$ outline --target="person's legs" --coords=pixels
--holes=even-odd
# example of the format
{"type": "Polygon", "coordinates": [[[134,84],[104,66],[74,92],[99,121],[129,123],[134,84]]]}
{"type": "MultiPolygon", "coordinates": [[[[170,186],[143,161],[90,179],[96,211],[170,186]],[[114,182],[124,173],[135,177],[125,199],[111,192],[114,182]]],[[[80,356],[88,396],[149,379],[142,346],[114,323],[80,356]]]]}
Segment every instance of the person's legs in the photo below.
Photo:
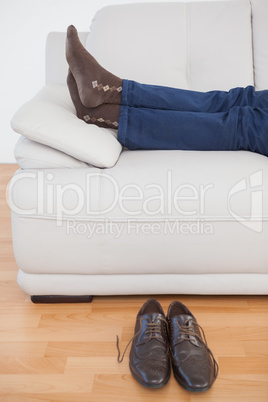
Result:
{"type": "Polygon", "coordinates": [[[235,106],[250,106],[253,108],[268,108],[268,90],[260,91],[256,92],[254,86],[249,86],[245,88],[236,87],[228,91],[220,91],[216,90],[208,92],[202,92],[152,85],[141,84],[134,81],[123,80],[123,86],[122,103],[127,106],[166,110],[187,111],[209,113],[213,113],[224,112],[235,106]]]}
{"type": "Polygon", "coordinates": [[[121,106],[120,113],[118,133],[118,139],[125,146],[130,149],[170,150],[174,149],[181,150],[247,150],[263,154],[268,156],[268,109],[253,109],[249,106],[241,107],[233,107],[228,112],[214,113],[204,113],[158,110],[146,108],[138,108],[125,106],[121,106]]]}
{"type": "Polygon", "coordinates": [[[250,106],[253,108],[268,108],[268,90],[260,91],[256,92],[254,86],[249,86],[245,88],[234,88],[229,91],[217,91],[203,92],[153,85],[141,84],[137,82],[128,80],[123,80],[104,69],[90,53],[84,48],[79,39],[76,28],[72,25],[68,27],[66,43],[66,57],[76,82],[80,99],[83,105],[88,108],[93,108],[105,103],[138,107],[153,109],[187,111],[209,113],[213,113],[224,112],[235,106],[250,106]],[[123,93],[121,98],[122,87],[123,93]]]}
{"type": "Polygon", "coordinates": [[[71,93],[76,108],[78,117],[82,118],[88,123],[100,124],[119,120],[118,135],[119,141],[130,149],[172,149],[195,150],[248,150],[260,153],[268,156],[268,118],[267,91],[256,93],[252,86],[245,89],[238,88],[228,92],[218,91],[213,91],[209,93],[200,93],[169,88],[144,85],[118,78],[101,67],[98,63],[83,47],[78,38],[76,29],[72,26],[67,31],[67,60],[77,85],[68,85],[71,92],[75,89],[76,93],[71,93]]]}
{"type": "Polygon", "coordinates": [[[116,104],[123,104],[129,106],[156,109],[186,111],[210,113],[224,112],[235,106],[247,106],[264,108],[268,108],[268,90],[256,92],[254,86],[249,86],[245,88],[234,88],[229,91],[219,91],[201,92],[161,86],[142,84],[132,81],[124,80],[114,75],[102,67],[92,55],[84,48],[79,39],[75,26],[69,26],[67,31],[66,50],[66,57],[76,82],[80,99],[83,105],[88,108],[93,108],[105,103],[116,104]],[[121,96],[122,87],[124,88],[122,99],[121,96]]]}

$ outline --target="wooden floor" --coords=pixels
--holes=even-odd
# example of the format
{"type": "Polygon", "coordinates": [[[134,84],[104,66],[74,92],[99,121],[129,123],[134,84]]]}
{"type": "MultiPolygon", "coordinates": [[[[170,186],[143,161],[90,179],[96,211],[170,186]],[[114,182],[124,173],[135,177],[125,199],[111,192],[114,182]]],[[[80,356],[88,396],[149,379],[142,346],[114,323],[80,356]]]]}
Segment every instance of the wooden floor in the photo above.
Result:
{"type": "Polygon", "coordinates": [[[0,401],[60,401],[69,402],[88,401],[99,402],[178,401],[250,401],[255,402],[268,401],[268,297],[235,297],[183,296],[179,295],[158,297],[165,311],[172,300],[179,300],[186,304],[196,317],[200,325],[204,328],[208,342],[220,366],[219,376],[212,388],[203,394],[192,393],[181,388],[172,377],[167,385],[158,391],[144,388],[133,379],[128,367],[128,353],[122,364],[117,363],[116,337],[118,333],[122,349],[132,336],[135,318],[139,308],[148,297],[95,297],[92,304],[44,305],[33,305],[29,297],[21,291],[16,282],[17,268],[13,255],[10,225],[10,214],[5,199],[6,184],[17,167],[13,165],[0,165],[0,290],[0,401]]]}

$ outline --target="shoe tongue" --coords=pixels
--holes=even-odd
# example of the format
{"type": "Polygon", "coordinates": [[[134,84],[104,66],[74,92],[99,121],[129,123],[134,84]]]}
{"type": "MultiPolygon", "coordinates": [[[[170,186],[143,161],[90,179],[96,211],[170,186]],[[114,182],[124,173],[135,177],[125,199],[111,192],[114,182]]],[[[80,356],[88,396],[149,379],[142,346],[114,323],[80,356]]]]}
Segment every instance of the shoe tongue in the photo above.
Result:
{"type": "Polygon", "coordinates": [[[159,342],[163,343],[164,342],[161,335],[159,333],[155,336],[150,336],[146,335],[149,334],[151,330],[148,330],[147,324],[159,323],[160,320],[163,319],[163,315],[160,313],[152,313],[148,314],[145,314],[141,316],[142,320],[142,325],[143,329],[141,334],[140,335],[138,340],[138,344],[141,344],[146,343],[150,341],[150,342],[158,344],[159,342]]]}
{"type": "MultiPolygon", "coordinates": [[[[196,319],[191,315],[183,314],[179,314],[181,315],[174,316],[172,319],[174,326],[178,332],[179,335],[180,331],[180,330],[177,326],[178,323],[181,326],[185,326],[198,333],[198,329],[197,332],[195,326],[192,321],[196,322],[196,319]]],[[[178,338],[180,339],[179,343],[180,342],[184,339],[185,340],[189,339],[191,343],[196,346],[200,346],[200,341],[199,343],[195,336],[184,334],[186,335],[182,335],[178,338]]]]}

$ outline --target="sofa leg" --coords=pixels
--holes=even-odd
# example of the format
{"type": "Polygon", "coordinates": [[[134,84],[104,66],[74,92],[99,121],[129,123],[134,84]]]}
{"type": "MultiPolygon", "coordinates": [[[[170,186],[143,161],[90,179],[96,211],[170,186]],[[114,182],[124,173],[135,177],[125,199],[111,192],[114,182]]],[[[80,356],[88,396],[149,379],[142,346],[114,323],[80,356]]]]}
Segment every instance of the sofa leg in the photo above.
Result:
{"type": "Polygon", "coordinates": [[[42,304],[42,303],[46,304],[61,303],[88,303],[92,302],[93,296],[83,296],[54,295],[35,295],[37,296],[32,295],[31,297],[31,301],[36,304],[42,304]]]}

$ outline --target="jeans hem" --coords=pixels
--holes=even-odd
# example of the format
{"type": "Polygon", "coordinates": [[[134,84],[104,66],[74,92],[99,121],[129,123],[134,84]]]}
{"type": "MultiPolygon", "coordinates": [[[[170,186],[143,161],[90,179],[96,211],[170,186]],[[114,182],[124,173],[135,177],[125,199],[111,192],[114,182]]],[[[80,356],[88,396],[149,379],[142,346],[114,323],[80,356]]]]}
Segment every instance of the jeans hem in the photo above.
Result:
{"type": "Polygon", "coordinates": [[[121,104],[122,105],[126,106],[129,105],[129,81],[125,79],[123,79],[122,86],[121,104]]]}

